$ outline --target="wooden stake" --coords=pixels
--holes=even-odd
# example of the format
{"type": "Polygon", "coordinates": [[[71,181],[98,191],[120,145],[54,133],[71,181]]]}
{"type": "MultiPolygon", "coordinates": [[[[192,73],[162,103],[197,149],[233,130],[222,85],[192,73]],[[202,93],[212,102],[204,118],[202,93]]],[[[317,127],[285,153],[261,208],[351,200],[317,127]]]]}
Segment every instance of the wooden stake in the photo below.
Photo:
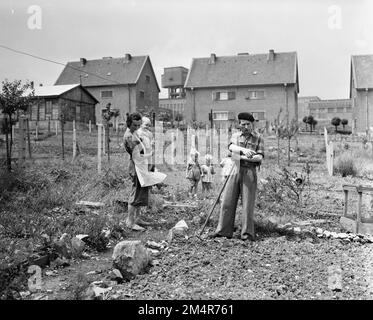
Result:
{"type": "Polygon", "coordinates": [[[29,123],[29,119],[27,119],[26,124],[27,128],[27,132],[28,148],[29,156],[30,160],[32,158],[31,151],[31,145],[30,132],[29,123]]]}
{"type": "Polygon", "coordinates": [[[102,124],[97,124],[98,134],[98,144],[97,148],[98,162],[98,173],[101,174],[101,160],[102,154],[101,156],[102,140],[102,124]]]}

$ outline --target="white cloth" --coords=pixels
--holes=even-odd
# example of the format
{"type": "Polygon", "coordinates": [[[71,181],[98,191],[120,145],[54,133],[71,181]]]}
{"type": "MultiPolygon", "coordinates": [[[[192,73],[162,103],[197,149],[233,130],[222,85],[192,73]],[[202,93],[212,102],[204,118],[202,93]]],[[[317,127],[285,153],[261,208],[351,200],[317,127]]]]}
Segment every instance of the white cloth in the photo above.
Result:
{"type": "Polygon", "coordinates": [[[227,158],[223,158],[220,164],[220,165],[222,168],[221,174],[223,177],[229,175],[231,169],[234,164],[234,163],[231,158],[232,157],[225,157],[227,158]]]}
{"type": "Polygon", "coordinates": [[[140,183],[141,187],[145,187],[155,185],[164,181],[167,176],[166,174],[159,172],[149,172],[148,160],[151,156],[151,153],[146,153],[147,150],[143,143],[136,132],[133,135],[135,139],[136,139],[141,143],[136,146],[132,154],[132,158],[134,162],[135,166],[136,173],[140,183]],[[146,152],[144,154],[140,154],[141,150],[143,150],[146,152]]]}

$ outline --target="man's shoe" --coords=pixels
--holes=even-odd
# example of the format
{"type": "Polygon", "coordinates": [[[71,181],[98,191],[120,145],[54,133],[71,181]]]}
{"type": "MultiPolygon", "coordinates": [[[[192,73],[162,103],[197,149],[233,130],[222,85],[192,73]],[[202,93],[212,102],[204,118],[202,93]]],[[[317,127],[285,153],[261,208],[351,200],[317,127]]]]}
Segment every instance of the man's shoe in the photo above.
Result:
{"type": "Polygon", "coordinates": [[[241,240],[245,241],[247,240],[251,241],[255,241],[255,237],[249,234],[243,234],[245,235],[241,235],[241,240]]]}
{"type": "Polygon", "coordinates": [[[233,237],[231,236],[224,236],[218,233],[215,232],[210,234],[209,233],[208,238],[227,237],[225,238],[230,239],[233,237]]]}

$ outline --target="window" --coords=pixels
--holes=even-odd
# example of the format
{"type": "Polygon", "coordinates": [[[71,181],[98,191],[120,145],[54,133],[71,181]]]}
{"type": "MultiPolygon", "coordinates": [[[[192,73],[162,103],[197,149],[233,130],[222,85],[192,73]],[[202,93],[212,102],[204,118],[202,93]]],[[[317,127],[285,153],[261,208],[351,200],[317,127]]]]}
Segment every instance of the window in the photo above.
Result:
{"type": "Polygon", "coordinates": [[[31,120],[38,120],[38,105],[36,104],[34,105],[32,105],[31,110],[31,120]]]}
{"type": "Polygon", "coordinates": [[[140,98],[144,98],[145,96],[145,92],[144,91],[140,91],[139,96],[140,94],[140,98]]]}
{"type": "Polygon", "coordinates": [[[260,99],[264,99],[264,91],[262,90],[260,91],[248,91],[248,95],[247,99],[253,100],[260,99]]]}
{"type": "Polygon", "coordinates": [[[228,112],[226,111],[223,111],[219,112],[213,112],[213,120],[216,120],[221,121],[228,120],[228,112]]]}
{"type": "Polygon", "coordinates": [[[334,113],[335,112],[335,108],[328,108],[327,111],[329,113],[334,113]]]}
{"type": "Polygon", "coordinates": [[[237,97],[236,96],[235,91],[224,91],[220,92],[213,92],[213,100],[216,101],[233,100],[237,97]]]}
{"type": "Polygon", "coordinates": [[[337,112],[339,113],[343,113],[344,111],[344,107],[337,107],[337,112]]]}
{"type": "Polygon", "coordinates": [[[58,120],[59,114],[59,105],[57,103],[53,103],[52,108],[52,119],[54,120],[58,120]]]}
{"type": "Polygon", "coordinates": [[[107,91],[101,91],[101,98],[112,98],[113,96],[113,91],[109,90],[105,90],[107,91]]]}
{"type": "Polygon", "coordinates": [[[265,112],[263,111],[259,111],[257,112],[252,112],[253,115],[256,120],[265,120],[265,112]]]}
{"type": "Polygon", "coordinates": [[[150,76],[148,75],[145,76],[146,83],[150,83],[150,76]]]}

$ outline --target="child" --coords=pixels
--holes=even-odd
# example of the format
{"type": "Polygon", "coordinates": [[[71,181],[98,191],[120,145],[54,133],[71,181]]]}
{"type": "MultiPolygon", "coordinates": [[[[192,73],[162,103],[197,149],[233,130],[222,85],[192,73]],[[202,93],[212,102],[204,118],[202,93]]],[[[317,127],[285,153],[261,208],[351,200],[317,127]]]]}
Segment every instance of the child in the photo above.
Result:
{"type": "Polygon", "coordinates": [[[211,155],[207,155],[205,156],[206,162],[206,164],[201,166],[202,174],[202,191],[204,195],[210,190],[212,189],[212,175],[216,173],[215,172],[214,168],[211,164],[211,155]]]}
{"type": "Polygon", "coordinates": [[[234,164],[231,157],[231,153],[230,151],[227,155],[227,157],[222,159],[221,164],[220,162],[220,167],[222,167],[222,173],[221,171],[222,178],[222,182],[224,182],[227,177],[228,176],[233,165],[234,164]]]}
{"type": "Polygon", "coordinates": [[[190,154],[190,160],[188,161],[186,173],[186,177],[190,182],[189,197],[195,196],[193,197],[197,199],[197,189],[199,181],[201,177],[202,172],[198,160],[199,152],[196,150],[192,150],[190,154]]]}

